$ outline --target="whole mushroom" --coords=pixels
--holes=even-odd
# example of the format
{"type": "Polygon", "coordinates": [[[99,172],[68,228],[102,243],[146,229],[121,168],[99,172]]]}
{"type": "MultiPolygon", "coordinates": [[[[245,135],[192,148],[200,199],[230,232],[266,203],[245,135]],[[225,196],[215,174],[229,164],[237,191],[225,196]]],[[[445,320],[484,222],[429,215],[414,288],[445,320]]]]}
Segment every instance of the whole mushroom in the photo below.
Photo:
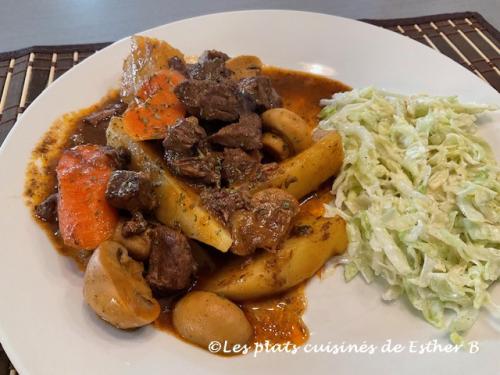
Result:
{"type": "Polygon", "coordinates": [[[192,291],[184,296],[176,305],[173,311],[172,321],[175,329],[186,340],[206,349],[212,341],[217,341],[232,349],[236,345],[244,345],[249,343],[253,333],[253,329],[242,310],[236,304],[225,298],[221,297],[214,293],[203,291],[192,291]]]}

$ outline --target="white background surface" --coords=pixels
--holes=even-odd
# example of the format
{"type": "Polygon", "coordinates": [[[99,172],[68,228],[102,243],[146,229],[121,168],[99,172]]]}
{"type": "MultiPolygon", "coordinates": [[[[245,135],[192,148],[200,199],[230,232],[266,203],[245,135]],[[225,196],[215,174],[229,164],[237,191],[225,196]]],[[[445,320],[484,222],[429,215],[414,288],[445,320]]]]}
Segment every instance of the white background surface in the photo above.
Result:
{"type": "MultiPolygon", "coordinates": [[[[483,314],[471,333],[470,339],[481,339],[481,351],[474,355],[463,352],[455,354],[343,354],[335,356],[330,354],[264,355],[254,358],[250,356],[224,359],[188,345],[167,334],[148,328],[133,332],[118,331],[96,318],[83,302],[81,276],[69,260],[57,255],[42,231],[34,223],[22,201],[24,171],[31,150],[42,134],[60,114],[86,106],[96,101],[117,83],[123,58],[128,51],[128,41],[123,41],[96,54],[59,79],[29,107],[0,149],[0,237],[2,241],[2,258],[0,264],[0,339],[15,366],[24,374],[160,374],[180,372],[187,374],[202,373],[267,373],[402,374],[450,373],[457,374],[499,374],[500,324],[483,314]]],[[[473,74],[444,56],[419,43],[391,32],[342,18],[306,13],[284,12],[252,12],[210,16],[188,20],[152,30],[148,34],[166,39],[188,54],[198,54],[208,46],[222,50],[231,55],[242,53],[259,55],[266,63],[300,69],[312,63],[322,65],[337,78],[355,87],[372,85],[406,93],[426,91],[435,94],[459,94],[463,100],[500,104],[500,95],[473,74]]],[[[345,285],[339,271],[322,281],[315,279],[308,288],[309,307],[305,319],[311,333],[310,343],[364,343],[380,345],[388,338],[406,345],[410,339],[423,343],[435,338],[446,344],[446,334],[432,328],[402,302],[384,304],[380,299],[381,288],[376,285],[367,286],[360,279],[345,285]]],[[[481,132],[498,150],[500,143],[500,117],[497,113],[483,119],[481,132]]]]}

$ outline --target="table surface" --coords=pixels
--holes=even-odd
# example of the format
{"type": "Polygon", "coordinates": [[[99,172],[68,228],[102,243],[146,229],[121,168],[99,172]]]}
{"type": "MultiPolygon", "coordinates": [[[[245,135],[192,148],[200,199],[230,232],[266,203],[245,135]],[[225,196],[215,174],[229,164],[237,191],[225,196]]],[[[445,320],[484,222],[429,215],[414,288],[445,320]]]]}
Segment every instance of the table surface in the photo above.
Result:
{"type": "Polygon", "coordinates": [[[408,17],[465,11],[475,11],[481,13],[495,28],[500,29],[500,2],[495,0],[267,0],[89,0],[1,0],[2,10],[0,14],[0,52],[38,45],[73,44],[112,41],[155,26],[181,19],[200,15],[233,10],[256,9],[293,9],[327,13],[352,18],[374,18],[379,19],[408,17]]]}

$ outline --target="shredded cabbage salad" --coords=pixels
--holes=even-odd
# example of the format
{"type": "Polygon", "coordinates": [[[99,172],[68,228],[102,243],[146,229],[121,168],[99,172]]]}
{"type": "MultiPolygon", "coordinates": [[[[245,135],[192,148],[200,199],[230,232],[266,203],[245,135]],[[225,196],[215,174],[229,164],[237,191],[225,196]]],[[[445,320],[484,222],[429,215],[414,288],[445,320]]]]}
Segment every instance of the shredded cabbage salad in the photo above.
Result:
{"type": "Polygon", "coordinates": [[[451,340],[456,343],[463,342],[462,336],[475,322],[482,306],[496,314],[500,313],[500,306],[493,304],[487,288],[500,277],[500,169],[488,144],[476,135],[476,114],[496,108],[480,105],[461,104],[455,97],[433,97],[425,95],[405,96],[386,92],[369,87],[335,95],[330,99],[321,101],[324,106],[316,132],[335,130],[342,134],[345,162],[332,187],[335,198],[326,208],[328,216],[339,215],[346,220],[349,242],[347,253],[350,261],[343,269],[347,282],[359,274],[368,282],[382,276],[389,286],[381,298],[392,301],[404,294],[414,307],[420,311],[428,322],[439,328],[449,328],[451,340]],[[455,312],[450,323],[446,311],[455,312]]]}

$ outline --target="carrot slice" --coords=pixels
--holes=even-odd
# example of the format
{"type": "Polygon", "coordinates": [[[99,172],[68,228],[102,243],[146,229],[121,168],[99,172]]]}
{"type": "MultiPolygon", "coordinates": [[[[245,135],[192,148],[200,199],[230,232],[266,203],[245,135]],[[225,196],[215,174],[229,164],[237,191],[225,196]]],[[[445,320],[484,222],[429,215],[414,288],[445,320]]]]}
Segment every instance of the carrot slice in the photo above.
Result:
{"type": "Polygon", "coordinates": [[[105,192],[109,178],[114,168],[114,162],[107,154],[102,146],[88,144],[75,147],[64,151],[56,169],[59,190],[58,201],[58,215],[60,235],[67,246],[88,250],[96,248],[99,244],[111,236],[118,222],[118,212],[108,204],[105,198],[105,192]]]}
{"type": "Polygon", "coordinates": [[[161,70],[149,79],[138,92],[136,98],[138,103],[132,104],[124,114],[123,118],[125,131],[135,140],[140,140],[161,139],[165,137],[167,132],[167,128],[185,115],[185,111],[184,107],[175,94],[173,90],[185,78],[179,73],[172,70],[161,70]]]}

